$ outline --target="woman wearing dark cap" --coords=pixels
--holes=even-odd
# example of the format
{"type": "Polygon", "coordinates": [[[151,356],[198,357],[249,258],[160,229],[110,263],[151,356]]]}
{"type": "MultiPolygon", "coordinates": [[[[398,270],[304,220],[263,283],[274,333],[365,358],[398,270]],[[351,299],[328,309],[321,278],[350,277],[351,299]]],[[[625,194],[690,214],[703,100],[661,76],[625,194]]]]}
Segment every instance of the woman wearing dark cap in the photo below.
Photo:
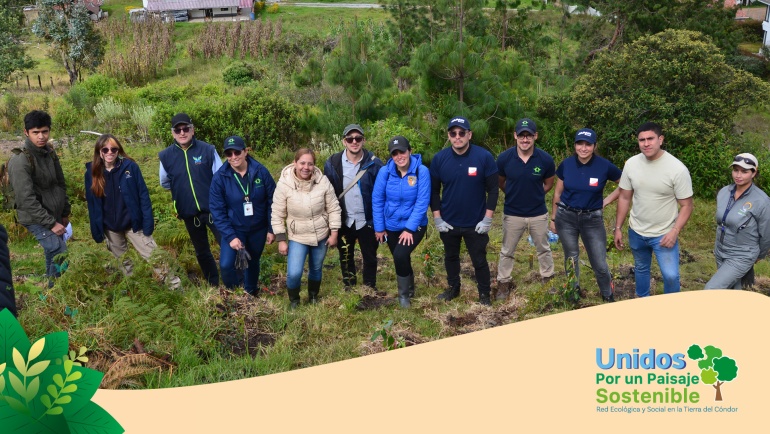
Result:
{"type": "MultiPolygon", "coordinates": [[[[85,189],[92,237],[98,244],[106,240],[107,248],[115,257],[120,258],[128,249],[128,240],[144,259],[148,259],[157,246],[152,236],[154,229],[154,218],[149,193],[139,166],[127,156],[119,141],[113,135],[105,134],[97,139],[94,148],[92,161],[86,164],[85,189]]],[[[131,263],[126,260],[123,264],[125,273],[130,274],[132,270],[131,263]]],[[[173,278],[172,284],[178,287],[179,279],[173,278]]]]}
{"type": "Polygon", "coordinates": [[[248,266],[244,271],[244,290],[252,296],[259,296],[258,284],[260,269],[260,258],[266,243],[271,244],[275,238],[270,224],[272,200],[276,185],[267,169],[256,160],[249,155],[243,139],[238,136],[231,136],[224,141],[224,153],[228,161],[214,174],[209,194],[210,210],[216,227],[221,236],[220,267],[223,282],[227,288],[234,288],[240,284],[236,268],[236,259],[238,255],[248,260],[248,266]],[[244,255],[244,251],[248,253],[250,260],[244,255]]]}
{"type": "Polygon", "coordinates": [[[767,194],[752,182],[758,173],[758,159],[750,153],[743,153],[736,156],[730,166],[734,183],[724,187],[718,192],[715,217],[718,224],[714,252],[718,270],[705,286],[705,289],[742,289],[741,279],[751,271],[755,262],[765,257],[770,249],[770,200],[767,194]]]}
{"type": "Polygon", "coordinates": [[[560,163],[556,171],[557,181],[553,198],[551,231],[558,234],[564,250],[565,270],[571,263],[574,268],[576,288],[579,281],[579,251],[578,236],[582,239],[604,301],[614,302],[612,281],[606,257],[607,236],[603,216],[603,208],[617,199],[619,193],[617,189],[603,200],[603,192],[607,181],[618,183],[623,172],[609,161],[595,154],[597,143],[596,133],[592,129],[584,128],[576,133],[574,145],[576,153],[560,163]]]}
{"type": "Polygon", "coordinates": [[[420,154],[411,154],[411,147],[408,140],[402,136],[395,136],[390,141],[388,147],[391,158],[383,169],[379,171],[375,182],[372,196],[373,216],[375,235],[380,244],[386,242],[393,256],[397,279],[399,304],[403,308],[411,307],[410,298],[414,296],[414,275],[411,263],[411,253],[423,239],[428,221],[426,213],[430,202],[431,188],[431,179],[429,171],[422,163],[420,154]]]}

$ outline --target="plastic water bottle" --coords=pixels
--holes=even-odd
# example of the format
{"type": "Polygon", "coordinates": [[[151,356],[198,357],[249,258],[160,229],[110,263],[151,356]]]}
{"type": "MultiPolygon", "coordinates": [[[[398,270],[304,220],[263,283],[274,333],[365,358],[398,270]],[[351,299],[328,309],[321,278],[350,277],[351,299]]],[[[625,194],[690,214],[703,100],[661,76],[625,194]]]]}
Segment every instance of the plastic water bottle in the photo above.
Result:
{"type": "MultiPolygon", "coordinates": [[[[558,234],[556,234],[549,230],[548,233],[548,239],[549,243],[553,244],[558,242],[559,238],[558,234]]],[[[531,236],[532,235],[528,236],[528,241],[531,246],[534,246],[534,243],[531,236]]]]}

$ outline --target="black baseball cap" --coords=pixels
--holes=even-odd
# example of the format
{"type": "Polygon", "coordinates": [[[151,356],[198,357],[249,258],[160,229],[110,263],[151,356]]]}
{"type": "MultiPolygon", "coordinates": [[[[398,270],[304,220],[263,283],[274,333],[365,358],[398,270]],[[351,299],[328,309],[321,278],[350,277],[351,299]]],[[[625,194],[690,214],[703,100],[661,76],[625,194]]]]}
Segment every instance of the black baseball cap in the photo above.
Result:
{"type": "Polygon", "coordinates": [[[180,124],[192,124],[192,121],[190,117],[185,113],[179,113],[172,117],[171,124],[172,128],[173,128],[180,124]]]}
{"type": "Polygon", "coordinates": [[[246,148],[244,140],[239,136],[234,135],[227,138],[224,142],[224,150],[232,149],[235,150],[243,150],[246,148]]]}

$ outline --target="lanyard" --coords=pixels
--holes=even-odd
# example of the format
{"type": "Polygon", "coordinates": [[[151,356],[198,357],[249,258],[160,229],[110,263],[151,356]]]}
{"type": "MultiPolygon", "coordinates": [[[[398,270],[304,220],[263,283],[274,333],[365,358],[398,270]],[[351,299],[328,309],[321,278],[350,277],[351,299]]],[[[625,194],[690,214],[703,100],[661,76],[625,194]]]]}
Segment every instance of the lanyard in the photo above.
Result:
{"type": "MultiPolygon", "coordinates": [[[[728,215],[731,209],[737,201],[735,198],[735,194],[737,186],[730,191],[730,196],[722,219],[720,223],[721,236],[720,237],[720,242],[722,242],[724,238],[726,229],[725,223],[728,215]]],[[[749,190],[751,186],[745,191],[744,191],[738,199],[742,198],[749,190]]]]}
{"type": "Polygon", "coordinates": [[[245,190],[241,182],[237,173],[234,173],[234,176],[240,188],[244,194],[244,200],[245,202],[249,202],[249,193],[250,185],[248,181],[248,172],[247,172],[245,177],[247,182],[246,181],[246,186],[245,190]]]}

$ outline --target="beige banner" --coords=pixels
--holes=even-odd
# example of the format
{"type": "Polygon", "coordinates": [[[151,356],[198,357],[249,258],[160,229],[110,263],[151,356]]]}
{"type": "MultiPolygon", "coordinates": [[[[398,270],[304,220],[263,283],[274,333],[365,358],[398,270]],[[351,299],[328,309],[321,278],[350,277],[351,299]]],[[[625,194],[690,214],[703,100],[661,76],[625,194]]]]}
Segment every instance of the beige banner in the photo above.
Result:
{"type": "Polygon", "coordinates": [[[770,298],[747,291],[697,291],[618,302],[555,315],[351,360],[279,374],[231,382],[173,389],[138,391],[99,390],[93,399],[121,423],[128,433],[165,432],[301,432],[370,433],[417,432],[467,433],[471,432],[596,433],[677,432],[764,432],[769,377],[766,366],[770,351],[762,337],[770,322],[770,298]],[[605,363],[610,347],[618,353],[643,354],[654,348],[656,355],[685,353],[692,344],[717,347],[738,364],[738,377],[721,385],[723,402],[715,402],[715,389],[709,384],[690,384],[687,394],[698,393],[699,403],[597,403],[597,389],[604,388],[609,392],[665,392],[666,387],[683,393],[682,385],[647,384],[648,375],[701,376],[696,362],[687,358],[685,369],[600,369],[597,364],[597,347],[602,349],[605,363]],[[597,373],[618,378],[621,384],[597,384],[597,373]],[[625,385],[626,376],[642,375],[644,384],[625,385]],[[640,412],[626,412],[632,407],[640,412]]]}

